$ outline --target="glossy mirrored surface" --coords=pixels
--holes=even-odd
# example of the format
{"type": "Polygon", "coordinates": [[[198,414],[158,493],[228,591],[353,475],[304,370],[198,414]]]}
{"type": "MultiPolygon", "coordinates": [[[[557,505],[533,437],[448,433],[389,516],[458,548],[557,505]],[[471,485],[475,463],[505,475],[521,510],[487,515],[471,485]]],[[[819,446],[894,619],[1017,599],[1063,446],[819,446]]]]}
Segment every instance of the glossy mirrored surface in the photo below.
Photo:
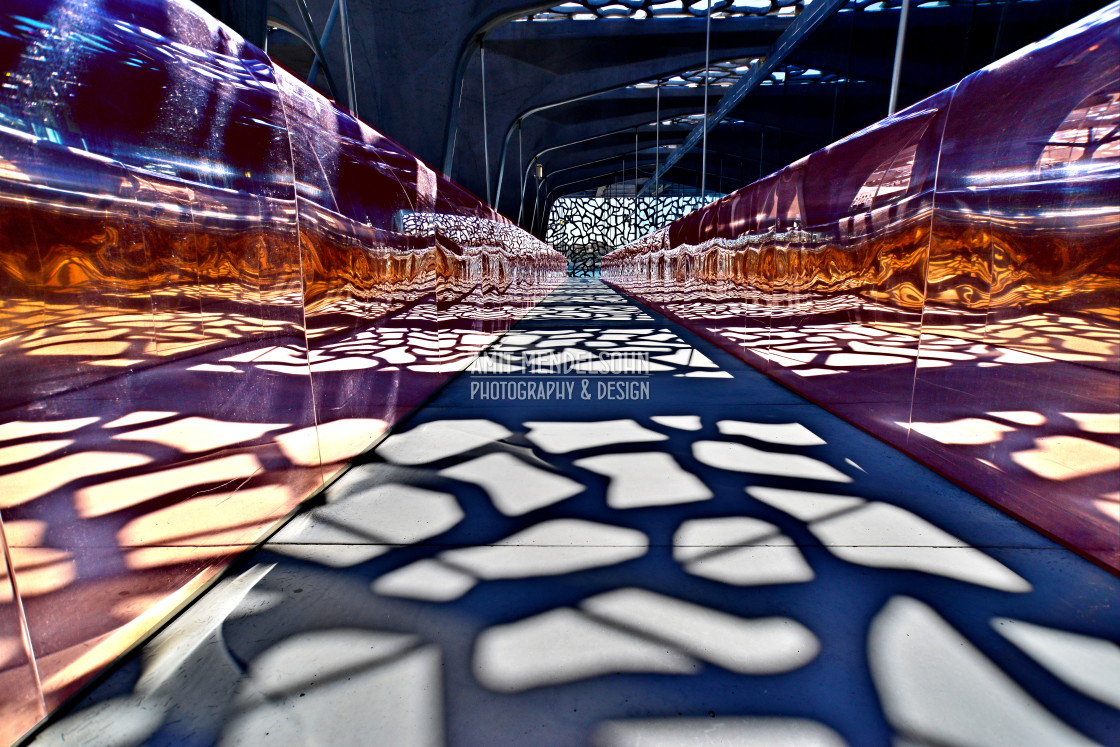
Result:
{"type": "Polygon", "coordinates": [[[190,4],[176,1],[11,0],[0,16],[0,198],[0,464],[0,518],[12,565],[0,581],[0,739],[14,739],[162,619],[246,546],[257,541],[328,477],[424,399],[559,281],[565,260],[407,152],[275,67],[263,54],[190,4]]]}
{"type": "Polygon", "coordinates": [[[604,278],[684,323],[810,398],[909,452],[978,494],[1107,566],[1120,569],[1120,226],[1120,53],[1115,6],[1111,7],[972,75],[957,85],[754,183],[604,258],[604,278]]]}

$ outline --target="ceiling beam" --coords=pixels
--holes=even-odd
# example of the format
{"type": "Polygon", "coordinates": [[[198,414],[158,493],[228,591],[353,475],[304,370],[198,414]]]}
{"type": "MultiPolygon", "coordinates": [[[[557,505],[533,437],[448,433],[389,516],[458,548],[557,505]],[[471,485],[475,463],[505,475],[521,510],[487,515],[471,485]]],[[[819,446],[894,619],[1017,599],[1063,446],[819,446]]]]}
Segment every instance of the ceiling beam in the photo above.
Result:
{"type": "Polygon", "coordinates": [[[741,77],[720,100],[715,110],[708,118],[697,124],[685,141],[661,167],[650,181],[643,186],[640,194],[645,193],[651,183],[659,180],[684,154],[690,150],[747,95],[771,75],[785,60],[788,55],[811,33],[845,4],[848,0],[816,0],[784,31],[771,48],[764,61],[749,73],[741,77]]]}

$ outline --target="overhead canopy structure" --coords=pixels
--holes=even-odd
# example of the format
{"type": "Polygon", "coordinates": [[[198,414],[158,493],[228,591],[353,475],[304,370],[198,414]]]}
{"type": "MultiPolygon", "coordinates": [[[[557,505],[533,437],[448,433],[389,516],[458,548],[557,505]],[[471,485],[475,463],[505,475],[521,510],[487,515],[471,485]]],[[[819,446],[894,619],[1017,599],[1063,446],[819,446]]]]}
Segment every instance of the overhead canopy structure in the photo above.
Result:
{"type": "MultiPolygon", "coordinates": [[[[202,0],[201,4],[267,50],[273,58],[358,113],[360,117],[443,170],[509,216],[541,233],[550,205],[560,197],[622,182],[635,183],[650,195],[668,184],[724,192],[737,188],[886,115],[902,0],[578,0],[540,4],[521,0],[445,0],[427,5],[410,0],[202,0]],[[745,94],[713,120],[703,144],[673,157],[707,112],[716,112],[725,93],[745,94]],[[672,168],[645,185],[672,158],[672,168]]],[[[911,0],[898,98],[903,107],[951,84],[966,74],[1101,7],[1100,0],[911,0]]]]}

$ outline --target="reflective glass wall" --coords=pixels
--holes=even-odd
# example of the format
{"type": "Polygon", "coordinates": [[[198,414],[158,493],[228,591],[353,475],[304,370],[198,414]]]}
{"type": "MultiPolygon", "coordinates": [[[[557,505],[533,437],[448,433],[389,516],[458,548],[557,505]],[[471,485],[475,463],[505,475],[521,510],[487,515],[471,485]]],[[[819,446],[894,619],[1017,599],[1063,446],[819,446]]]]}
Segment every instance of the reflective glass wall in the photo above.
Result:
{"type": "Polygon", "coordinates": [[[168,0],[6,0],[0,21],[0,513],[0,741],[14,739],[182,602],[245,546],[259,539],[337,469],[418,404],[553,287],[564,274],[564,259],[404,150],[312,91],[190,3],[168,0]]]}
{"type": "Polygon", "coordinates": [[[1116,4],[970,76],[953,87],[821,150],[603,258],[603,278],[676,318],[792,388],[904,450],[989,500],[1106,566],[1120,570],[1120,73],[1120,23],[1116,4]]]}

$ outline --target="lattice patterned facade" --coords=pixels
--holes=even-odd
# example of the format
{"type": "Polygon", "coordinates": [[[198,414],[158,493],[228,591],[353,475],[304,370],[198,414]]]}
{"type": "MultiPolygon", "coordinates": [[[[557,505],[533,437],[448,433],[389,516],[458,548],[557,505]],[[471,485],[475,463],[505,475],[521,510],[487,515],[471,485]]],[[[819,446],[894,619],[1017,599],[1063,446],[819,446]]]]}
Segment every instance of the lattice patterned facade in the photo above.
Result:
{"type": "Polygon", "coordinates": [[[568,273],[573,276],[597,276],[601,257],[609,251],[629,243],[699,208],[720,196],[713,193],[705,196],[643,197],[568,197],[557,200],[551,211],[545,240],[569,259],[568,273]]]}

